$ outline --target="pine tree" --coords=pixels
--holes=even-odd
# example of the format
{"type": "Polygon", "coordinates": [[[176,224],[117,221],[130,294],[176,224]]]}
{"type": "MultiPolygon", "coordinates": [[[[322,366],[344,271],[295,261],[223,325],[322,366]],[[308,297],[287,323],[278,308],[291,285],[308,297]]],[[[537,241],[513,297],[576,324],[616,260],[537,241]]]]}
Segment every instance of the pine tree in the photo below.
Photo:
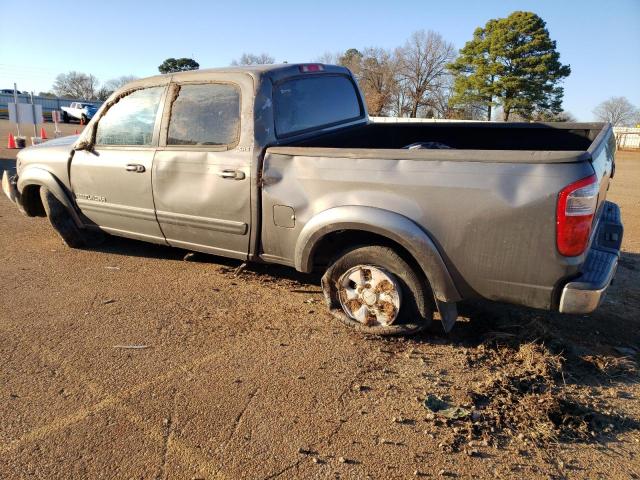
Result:
{"type": "Polygon", "coordinates": [[[484,27],[475,29],[473,37],[460,51],[460,56],[448,67],[455,77],[454,93],[450,102],[452,106],[465,109],[483,108],[490,121],[493,107],[500,106],[503,112],[503,118],[506,122],[513,113],[530,120],[534,115],[558,113],[562,111],[563,88],[558,84],[571,73],[570,66],[560,63],[555,41],[551,40],[545,22],[537,15],[531,12],[516,11],[506,18],[489,20],[484,27]]]}
{"type": "Polygon", "coordinates": [[[199,70],[199,64],[195,60],[188,58],[167,58],[158,68],[160,73],[164,74],[178,72],[194,70],[199,70]]]}

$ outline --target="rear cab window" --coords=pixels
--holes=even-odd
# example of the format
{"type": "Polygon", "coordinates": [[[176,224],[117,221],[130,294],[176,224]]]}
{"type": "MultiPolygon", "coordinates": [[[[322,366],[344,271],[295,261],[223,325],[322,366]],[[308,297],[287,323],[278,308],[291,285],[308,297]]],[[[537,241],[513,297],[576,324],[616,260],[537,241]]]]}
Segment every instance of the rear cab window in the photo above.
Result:
{"type": "Polygon", "coordinates": [[[297,77],[286,79],[275,84],[273,90],[273,96],[275,111],[275,123],[277,136],[281,138],[321,128],[345,123],[359,119],[364,116],[364,110],[355,86],[352,80],[346,75],[322,74],[318,75],[297,77]]]}

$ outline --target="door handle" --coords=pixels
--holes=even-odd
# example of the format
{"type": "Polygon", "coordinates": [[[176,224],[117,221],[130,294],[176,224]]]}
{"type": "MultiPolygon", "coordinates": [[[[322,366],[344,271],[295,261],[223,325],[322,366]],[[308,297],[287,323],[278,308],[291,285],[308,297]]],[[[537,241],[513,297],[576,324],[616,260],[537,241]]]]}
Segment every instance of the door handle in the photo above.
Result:
{"type": "Polygon", "coordinates": [[[126,171],[131,172],[137,173],[141,173],[145,172],[145,168],[143,165],[139,164],[127,164],[126,167],[126,171]]]}
{"type": "Polygon", "coordinates": [[[230,179],[241,180],[245,178],[245,173],[239,170],[226,169],[219,172],[218,173],[219,176],[225,179],[230,179]]]}

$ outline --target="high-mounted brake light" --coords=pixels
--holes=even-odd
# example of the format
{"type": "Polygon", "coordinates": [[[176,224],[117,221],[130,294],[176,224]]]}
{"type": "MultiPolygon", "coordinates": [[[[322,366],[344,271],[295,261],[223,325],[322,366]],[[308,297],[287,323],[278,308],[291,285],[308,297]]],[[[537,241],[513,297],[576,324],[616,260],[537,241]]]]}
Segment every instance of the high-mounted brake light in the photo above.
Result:
{"type": "Polygon", "coordinates": [[[323,71],[325,67],[321,64],[306,64],[304,65],[300,65],[299,70],[300,68],[300,72],[305,73],[323,71]]]}
{"type": "Polygon", "coordinates": [[[585,251],[590,237],[593,220],[597,204],[599,189],[597,176],[593,175],[568,185],[560,192],[557,205],[557,226],[556,231],[557,249],[562,256],[576,256],[581,254],[585,251]]]}

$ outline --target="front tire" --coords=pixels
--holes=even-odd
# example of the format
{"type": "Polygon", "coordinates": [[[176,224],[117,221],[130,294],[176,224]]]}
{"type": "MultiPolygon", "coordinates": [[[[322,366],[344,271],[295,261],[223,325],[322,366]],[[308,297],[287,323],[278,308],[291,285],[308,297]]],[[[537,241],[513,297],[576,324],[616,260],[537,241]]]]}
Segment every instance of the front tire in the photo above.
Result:
{"type": "Polygon", "coordinates": [[[424,279],[392,248],[384,246],[358,246],[349,249],[340,254],[329,267],[322,279],[322,286],[325,297],[332,314],[344,324],[360,332],[376,335],[408,335],[424,330],[430,326],[433,315],[433,307],[429,300],[429,289],[424,279]]]}
{"type": "Polygon", "coordinates": [[[45,187],[40,187],[40,197],[47,216],[52,226],[66,245],[72,248],[79,248],[96,246],[103,242],[105,238],[105,232],[82,229],[78,227],[65,206],[45,187]]]}

